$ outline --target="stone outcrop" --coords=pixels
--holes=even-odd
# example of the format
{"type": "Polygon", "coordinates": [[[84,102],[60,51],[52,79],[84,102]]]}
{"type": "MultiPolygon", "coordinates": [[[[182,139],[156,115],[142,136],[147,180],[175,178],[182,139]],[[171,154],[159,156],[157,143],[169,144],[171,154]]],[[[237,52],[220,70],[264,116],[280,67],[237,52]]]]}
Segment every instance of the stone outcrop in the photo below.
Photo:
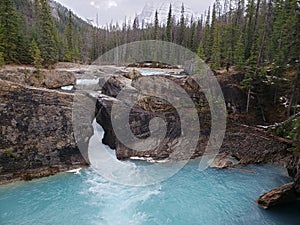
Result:
{"type": "MultiPolygon", "coordinates": [[[[116,76],[106,82],[103,95],[99,95],[96,108],[97,114],[97,122],[102,126],[105,131],[103,143],[108,145],[116,151],[118,159],[127,159],[131,157],[150,157],[157,159],[168,158],[172,152],[172,149],[176,148],[176,138],[181,135],[180,120],[173,106],[159,99],[149,96],[155,96],[155,89],[148,90],[148,95],[143,94],[136,84],[139,80],[139,78],[134,79],[128,88],[128,82],[120,82],[123,78],[116,76]],[[130,111],[129,122],[131,130],[135,136],[146,139],[150,136],[149,129],[149,123],[152,118],[159,117],[167,122],[167,132],[166,141],[160,146],[152,151],[133,151],[122,144],[117,138],[112,127],[111,118],[112,105],[121,100],[115,98],[123,88],[127,89],[133,93],[137,93],[139,101],[136,104],[130,111]]],[[[240,124],[236,122],[229,116],[227,123],[228,123],[224,141],[220,151],[223,154],[232,156],[242,164],[261,163],[276,163],[280,162],[283,164],[289,161],[292,156],[286,150],[290,144],[287,140],[276,137],[271,134],[260,129],[240,124]]],[[[206,149],[207,142],[209,138],[211,121],[209,108],[204,96],[198,85],[190,77],[183,77],[179,78],[173,77],[166,77],[181,86],[194,101],[201,104],[197,109],[201,127],[196,150],[192,153],[192,158],[202,156],[206,149]]],[[[236,86],[231,90],[226,82],[222,88],[226,88],[227,98],[225,97],[226,103],[231,102],[231,106],[239,104],[233,97],[236,90],[236,86]]],[[[177,156],[177,159],[185,159],[184,155],[177,156]]],[[[173,90],[165,89],[166,93],[173,90]]],[[[157,85],[157,81],[152,81],[157,85]]]]}
{"type": "Polygon", "coordinates": [[[49,70],[37,70],[33,68],[16,68],[12,67],[12,68],[0,70],[0,79],[9,81],[21,84],[35,87],[39,88],[56,89],[66,86],[71,85],[75,85],[76,79],[73,73],[67,71],[49,70]]]}
{"type": "Polygon", "coordinates": [[[137,78],[142,77],[141,73],[136,70],[133,69],[133,70],[128,73],[126,73],[123,75],[127,78],[132,80],[137,79],[137,78]]]}
{"type": "Polygon", "coordinates": [[[222,169],[235,166],[236,165],[239,163],[234,157],[229,156],[226,154],[220,154],[218,155],[217,155],[213,161],[212,161],[210,166],[214,168],[222,169]]]}
{"type": "Polygon", "coordinates": [[[86,164],[79,151],[75,141],[72,126],[72,107],[74,95],[53,90],[41,89],[22,85],[0,79],[0,128],[1,132],[0,141],[0,183],[11,181],[17,179],[30,179],[52,174],[82,165],[86,164]]]}
{"type": "Polygon", "coordinates": [[[296,191],[299,197],[300,197],[300,155],[299,150],[296,149],[293,153],[293,157],[291,161],[290,162],[287,167],[289,175],[294,178],[295,187],[295,191],[296,191]]]}
{"type": "Polygon", "coordinates": [[[257,201],[258,205],[265,209],[269,209],[278,206],[282,206],[286,204],[290,203],[296,200],[297,196],[297,194],[295,189],[295,185],[294,183],[290,183],[274,189],[261,196],[257,201]]]}
{"type": "MultiPolygon", "coordinates": [[[[33,69],[15,69],[0,72],[0,127],[1,131],[0,144],[0,183],[23,179],[28,180],[53,174],[86,164],[78,148],[78,142],[74,138],[76,131],[85,133],[79,143],[85,148],[93,132],[91,125],[92,118],[84,118],[86,123],[73,127],[72,120],[72,106],[75,94],[62,92],[57,90],[49,90],[76,83],[73,74],[78,77],[85,78],[88,74],[91,79],[99,79],[99,87],[103,87],[101,94],[91,96],[97,98],[95,112],[97,121],[105,131],[103,143],[116,150],[117,159],[125,160],[131,157],[141,157],[159,160],[169,158],[171,154],[173,160],[186,159],[186,155],[194,158],[204,155],[211,131],[211,118],[207,100],[197,83],[189,77],[181,76],[182,77],[162,76],[182,87],[195,104],[200,122],[200,132],[197,131],[198,138],[195,152],[184,151],[189,149],[188,143],[179,143],[178,138],[182,133],[180,118],[174,106],[167,101],[157,98],[155,86],[163,85],[162,92],[170,93],[171,89],[167,83],[157,83],[154,77],[150,77],[150,82],[141,88],[138,81],[143,78],[140,74],[121,70],[111,67],[95,67],[94,70],[78,68],[78,71],[66,72],[59,70],[38,73],[33,69]],[[150,122],[154,117],[166,121],[166,137],[160,145],[148,151],[134,151],[123,144],[116,136],[112,125],[111,116],[113,105],[117,103],[122,103],[125,112],[129,110],[129,123],[132,133],[142,141],[150,137],[150,122]],[[128,92],[134,94],[138,100],[134,105],[130,105],[129,99],[116,99],[124,88],[128,92]],[[174,155],[173,152],[178,146],[182,146],[182,151],[174,155]],[[148,89],[148,94],[143,93],[143,89],[148,89]],[[107,80],[108,73],[112,76],[107,80]]],[[[300,185],[299,160],[286,150],[290,146],[289,142],[257,128],[240,124],[235,118],[235,114],[243,111],[246,103],[246,96],[241,88],[230,80],[223,79],[220,83],[224,93],[227,109],[230,114],[227,123],[227,128],[224,141],[220,150],[221,156],[214,163],[219,167],[228,167],[237,162],[241,164],[262,163],[276,163],[289,164],[289,169],[291,176],[296,178],[292,189],[299,193],[300,185]]],[[[175,107],[185,108],[188,116],[190,108],[184,104],[175,107]]],[[[79,98],[77,102],[82,102],[86,106],[86,98],[79,98]]],[[[95,101],[89,107],[94,113],[95,101]]],[[[276,201],[271,200],[268,204],[272,205],[276,201]]],[[[240,79],[239,73],[235,79],[240,79]]],[[[177,98],[175,90],[173,97],[177,98]]],[[[82,107],[77,107],[79,111],[82,107]]],[[[98,90],[96,86],[94,90],[98,90]]],[[[274,199],[273,195],[269,195],[274,199]]]]}
{"type": "MultiPolygon", "coordinates": [[[[192,158],[201,157],[204,153],[210,133],[210,111],[202,93],[198,86],[188,77],[177,78],[167,77],[175,82],[183,88],[196,103],[202,102],[201,106],[197,108],[201,126],[196,149],[191,155],[183,150],[180,154],[172,155],[172,151],[178,147],[178,138],[181,134],[180,119],[173,106],[166,102],[156,98],[155,88],[148,90],[148,95],[143,95],[137,84],[140,78],[134,78],[131,83],[127,79],[125,83],[123,77],[115,76],[108,80],[102,93],[98,97],[96,105],[96,117],[97,121],[103,128],[105,132],[103,143],[116,150],[117,159],[124,160],[131,158],[152,158],[154,161],[163,159],[174,160],[186,159],[186,155],[192,158]],[[111,120],[113,104],[124,104],[124,112],[130,112],[128,124],[129,122],[131,132],[137,137],[141,139],[146,139],[150,137],[149,124],[150,120],[156,117],[163,119],[167,124],[167,134],[163,142],[153,150],[149,151],[136,151],[126,146],[116,137],[111,120]],[[126,102],[116,98],[122,89],[126,89],[134,95],[138,95],[136,104],[129,110],[125,107],[130,107],[126,102]]],[[[229,168],[237,164],[278,163],[285,166],[294,162],[290,167],[291,176],[296,178],[294,182],[272,190],[259,198],[257,202],[260,206],[266,209],[286,204],[296,199],[299,193],[299,170],[297,166],[299,162],[291,152],[287,151],[288,147],[292,146],[290,141],[273,135],[261,129],[237,123],[234,117],[229,116],[224,140],[218,156],[211,162],[211,166],[217,168],[229,168]]],[[[223,90],[228,111],[233,114],[240,113],[241,107],[245,106],[245,97],[242,91],[238,86],[223,82],[221,86],[223,90]]],[[[181,149],[189,149],[188,143],[181,149]]],[[[171,92],[172,90],[166,88],[165,92],[171,92]]],[[[149,88],[146,83],[145,88],[149,88]]],[[[157,85],[162,85],[157,83],[153,81],[157,85]]]]}
{"type": "MultiPolygon", "coordinates": [[[[175,149],[183,144],[177,140],[181,133],[180,119],[176,110],[171,104],[164,100],[156,97],[156,87],[163,86],[161,93],[167,93],[172,92],[167,81],[163,79],[159,81],[153,77],[148,77],[147,81],[143,83],[145,89],[147,89],[147,94],[143,93],[144,89],[140,89],[138,83],[140,78],[134,78],[132,81],[128,79],[124,81],[124,77],[120,75],[110,78],[104,86],[102,92],[97,101],[97,121],[103,128],[105,132],[103,143],[109,145],[111,148],[116,149],[116,154],[119,159],[127,159],[131,157],[151,157],[157,160],[167,158],[172,154],[175,149]],[[124,105],[123,112],[130,112],[129,120],[131,132],[140,139],[147,139],[150,135],[149,122],[154,118],[159,118],[167,122],[166,138],[160,143],[160,145],[150,151],[135,151],[127,147],[117,139],[112,126],[111,117],[112,106],[116,103],[120,103],[124,105]],[[137,102],[131,107],[127,101],[122,102],[114,97],[116,97],[123,88],[132,95],[137,97],[137,102]]],[[[205,112],[201,118],[201,123],[206,124],[210,123],[210,117],[209,113],[206,109],[208,103],[206,102],[203,94],[197,89],[198,85],[189,77],[176,78],[172,77],[167,77],[169,79],[185,89],[188,94],[196,101],[200,102],[200,98],[203,99],[201,108],[203,112],[205,112]]],[[[178,160],[187,158],[183,149],[182,152],[178,154],[173,154],[172,157],[178,160]]],[[[208,140],[206,135],[199,138],[199,143],[203,144],[208,140]]],[[[181,105],[178,107],[185,108],[186,112],[193,109],[189,108],[189,106],[181,105]]],[[[172,96],[176,99],[176,93],[172,96]]],[[[188,155],[194,155],[192,154],[188,153],[188,155]]]]}
{"type": "Polygon", "coordinates": [[[75,77],[71,72],[63,71],[50,70],[47,70],[43,71],[35,71],[28,77],[27,82],[28,85],[36,87],[44,87],[50,89],[56,89],[64,86],[75,85],[76,81],[75,77]]]}

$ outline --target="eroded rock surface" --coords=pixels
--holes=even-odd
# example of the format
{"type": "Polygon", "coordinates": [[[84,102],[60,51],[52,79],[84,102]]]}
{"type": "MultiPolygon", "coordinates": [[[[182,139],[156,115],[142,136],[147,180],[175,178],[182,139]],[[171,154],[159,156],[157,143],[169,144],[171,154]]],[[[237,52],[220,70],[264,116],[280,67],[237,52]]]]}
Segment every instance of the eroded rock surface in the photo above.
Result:
{"type": "MultiPolygon", "coordinates": [[[[148,78],[149,82],[144,84],[143,89],[138,85],[141,77],[133,79],[131,83],[127,81],[121,82],[125,79],[121,77],[115,76],[106,83],[104,91],[99,96],[97,102],[97,122],[104,128],[105,132],[103,143],[108,144],[111,148],[116,149],[118,159],[127,159],[131,157],[152,157],[155,159],[168,158],[176,147],[178,138],[181,134],[181,128],[180,119],[174,106],[158,98],[152,97],[157,95],[156,90],[156,86],[162,86],[162,92],[169,93],[176,99],[176,93],[172,94],[172,90],[168,85],[164,79],[169,79],[182,87],[197,106],[197,111],[201,126],[199,128],[198,135],[198,144],[194,151],[190,156],[194,158],[202,156],[205,152],[211,129],[211,123],[210,112],[206,98],[200,88],[195,81],[189,77],[163,77],[161,83],[157,83],[156,77],[148,78]],[[111,118],[112,106],[121,101],[124,105],[124,112],[130,111],[129,120],[128,122],[132,133],[141,139],[149,138],[150,134],[149,129],[149,122],[156,117],[160,118],[167,123],[167,136],[161,145],[151,151],[135,151],[127,147],[117,139],[112,126],[111,118]],[[124,89],[134,95],[138,96],[135,106],[131,107],[126,101],[114,98],[124,89]],[[142,92],[147,88],[147,93],[142,92]],[[131,110],[125,109],[130,106],[131,110]]],[[[227,123],[227,128],[224,141],[220,151],[223,154],[231,156],[240,161],[241,164],[281,162],[283,164],[289,161],[291,156],[286,150],[290,143],[284,139],[278,138],[269,133],[257,128],[240,124],[236,122],[229,116],[227,123]]],[[[227,83],[225,83],[225,88],[228,95],[225,99],[226,103],[231,103],[231,107],[240,104],[233,98],[236,91],[236,86],[231,91],[227,83]]],[[[176,155],[176,160],[185,159],[184,153],[181,155],[176,155]]],[[[192,110],[183,104],[180,107],[192,110]]]]}
{"type": "Polygon", "coordinates": [[[76,166],[86,164],[79,151],[74,136],[72,126],[72,114],[73,94],[63,93],[57,91],[30,87],[6,81],[0,79],[0,128],[1,132],[0,141],[0,183],[17,179],[30,179],[53,174],[59,171],[63,171],[76,166]]]}
{"type": "Polygon", "coordinates": [[[265,209],[269,209],[273,207],[280,206],[290,203],[296,200],[297,196],[297,194],[295,189],[295,185],[294,183],[290,183],[274,189],[261,196],[257,201],[258,205],[265,209]]]}
{"type": "Polygon", "coordinates": [[[40,88],[55,89],[70,85],[75,85],[76,79],[73,73],[68,71],[48,70],[37,70],[33,68],[15,68],[14,67],[7,69],[0,69],[0,79],[9,81],[21,84],[40,88]]]}

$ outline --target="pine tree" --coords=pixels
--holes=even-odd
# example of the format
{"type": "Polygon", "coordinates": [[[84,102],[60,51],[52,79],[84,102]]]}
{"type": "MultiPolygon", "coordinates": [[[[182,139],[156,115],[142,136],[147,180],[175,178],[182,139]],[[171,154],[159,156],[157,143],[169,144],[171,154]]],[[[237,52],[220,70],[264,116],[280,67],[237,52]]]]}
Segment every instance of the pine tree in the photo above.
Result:
{"type": "Polygon", "coordinates": [[[221,65],[221,38],[220,34],[221,30],[221,26],[220,23],[217,23],[216,27],[215,27],[213,36],[214,36],[213,40],[212,53],[212,66],[214,69],[218,69],[221,65]]]}
{"type": "Polygon", "coordinates": [[[3,38],[2,36],[1,46],[3,53],[4,60],[8,63],[17,62],[17,50],[18,38],[17,40],[18,34],[17,14],[14,5],[14,4],[12,0],[1,0],[0,3],[0,24],[2,28],[2,32],[3,38]]]}
{"type": "Polygon", "coordinates": [[[178,44],[180,45],[184,45],[184,41],[186,40],[184,40],[186,28],[185,19],[184,12],[185,14],[184,4],[182,4],[181,11],[180,25],[179,40],[178,44]]]}
{"type": "Polygon", "coordinates": [[[51,16],[50,9],[48,4],[48,0],[39,0],[40,2],[40,6],[41,12],[39,13],[40,17],[39,22],[39,48],[41,52],[41,55],[44,60],[43,65],[47,67],[52,65],[56,63],[58,60],[58,51],[56,34],[56,30],[51,16]]]}
{"type": "Polygon", "coordinates": [[[196,37],[196,23],[194,21],[193,17],[191,18],[190,29],[191,29],[189,41],[189,46],[188,46],[191,51],[196,52],[197,52],[196,39],[195,41],[196,37]]]}
{"type": "MultiPolygon", "coordinates": [[[[98,28],[94,28],[93,30],[92,37],[92,44],[91,55],[90,57],[92,61],[95,61],[98,57],[98,46],[97,35],[97,31],[96,29],[98,28]]],[[[111,49],[112,49],[114,44],[112,42],[113,40],[114,39],[110,38],[110,43],[108,47],[111,49]]]]}
{"type": "Polygon", "coordinates": [[[139,21],[137,15],[134,20],[132,28],[134,29],[132,30],[138,30],[139,28],[139,21]]]}
{"type": "Polygon", "coordinates": [[[198,57],[204,61],[206,60],[206,56],[205,55],[203,42],[201,41],[198,48],[197,53],[198,57]]]}
{"type": "Polygon", "coordinates": [[[158,39],[158,32],[159,26],[158,13],[156,9],[155,15],[154,24],[153,39],[156,40],[158,39]]]}
{"type": "Polygon", "coordinates": [[[205,53],[205,55],[209,58],[211,55],[211,48],[210,41],[211,37],[210,32],[211,34],[210,19],[210,7],[209,7],[206,20],[205,24],[204,33],[203,42],[205,53]]]}
{"type": "Polygon", "coordinates": [[[210,30],[210,37],[208,47],[209,47],[209,51],[210,55],[213,54],[212,49],[212,48],[214,44],[215,35],[217,34],[216,31],[216,25],[217,21],[216,14],[216,5],[214,2],[213,7],[212,14],[212,18],[210,30]]]}
{"type": "Polygon", "coordinates": [[[41,56],[41,52],[35,40],[33,39],[31,43],[30,50],[32,61],[33,65],[38,69],[41,69],[43,62],[44,61],[42,57],[41,56]]]}
{"type": "Polygon", "coordinates": [[[168,16],[167,22],[166,33],[166,41],[171,42],[172,42],[172,5],[170,4],[168,16]]]}
{"type": "Polygon", "coordinates": [[[71,62],[74,60],[74,52],[73,29],[72,13],[73,12],[69,11],[68,24],[66,30],[66,35],[67,45],[65,49],[65,55],[64,57],[66,61],[71,62]]]}
{"type": "MultiPolygon", "coordinates": [[[[30,45],[29,39],[25,38],[29,35],[27,33],[28,31],[26,29],[22,30],[23,29],[19,29],[17,35],[16,40],[17,38],[16,51],[16,59],[18,63],[26,64],[30,64],[31,60],[30,59],[29,45],[30,45]]],[[[17,16],[17,21],[18,27],[24,28],[26,25],[24,18],[20,16],[17,16]]]]}
{"type": "Polygon", "coordinates": [[[238,69],[242,69],[245,64],[245,51],[244,40],[243,35],[240,35],[240,37],[236,45],[234,55],[234,62],[238,69]]]}
{"type": "Polygon", "coordinates": [[[246,11],[247,12],[246,17],[247,21],[246,30],[246,37],[245,44],[246,42],[245,49],[245,59],[247,60],[251,55],[252,48],[254,35],[256,34],[254,33],[255,27],[255,1],[253,0],[249,0],[246,11]]]}

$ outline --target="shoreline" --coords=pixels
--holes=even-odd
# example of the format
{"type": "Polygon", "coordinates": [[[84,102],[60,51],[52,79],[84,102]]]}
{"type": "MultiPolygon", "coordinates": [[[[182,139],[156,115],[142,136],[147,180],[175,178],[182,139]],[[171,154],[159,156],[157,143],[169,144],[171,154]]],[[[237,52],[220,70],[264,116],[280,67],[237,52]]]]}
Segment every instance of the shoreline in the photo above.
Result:
{"type": "Polygon", "coordinates": [[[17,174],[15,173],[1,175],[1,177],[12,177],[11,179],[7,180],[1,180],[0,182],[0,186],[7,185],[19,182],[29,182],[33,180],[37,180],[57,175],[58,174],[65,173],[70,170],[82,168],[87,168],[90,166],[85,164],[79,164],[81,165],[76,165],[68,167],[60,168],[63,166],[53,166],[52,168],[46,167],[28,171],[23,173],[21,172],[17,174]]]}
{"type": "MultiPolygon", "coordinates": [[[[0,182],[0,187],[12,185],[20,183],[27,183],[33,181],[37,181],[41,179],[47,178],[58,175],[62,174],[71,173],[75,174],[75,172],[70,172],[68,171],[79,169],[83,170],[91,168],[93,168],[89,165],[78,165],[66,168],[65,168],[59,171],[46,173],[47,169],[45,167],[44,170],[38,169],[36,171],[36,175],[40,175],[42,176],[36,176],[32,177],[29,179],[22,179],[21,180],[22,176],[9,180],[5,182],[0,182]],[[46,172],[41,175],[41,171],[46,172]]],[[[257,174],[253,171],[247,170],[242,169],[250,166],[270,166],[279,168],[288,172],[287,168],[282,165],[274,163],[264,163],[262,164],[254,164],[240,165],[236,165],[232,167],[227,167],[219,168],[211,166],[207,167],[207,169],[213,169],[219,171],[229,170],[239,172],[246,173],[250,173],[257,174]],[[240,166],[240,168],[236,168],[235,166],[240,166]]],[[[170,164],[173,162],[169,161],[163,161],[158,160],[148,161],[149,160],[130,159],[125,161],[140,162],[146,162],[150,164],[170,164]]],[[[199,158],[193,158],[189,160],[187,164],[191,162],[196,162],[201,159],[199,158]]],[[[287,177],[293,179],[292,177],[287,174],[287,177]]],[[[26,173],[24,173],[24,175],[29,175],[26,173]]],[[[35,172],[33,169],[32,174],[35,172]]]]}
{"type": "MultiPolygon", "coordinates": [[[[73,71],[71,67],[63,69],[61,64],[58,69],[49,71],[43,69],[42,74],[35,74],[33,70],[27,70],[24,66],[20,69],[10,67],[9,70],[2,69],[0,75],[1,90],[0,95],[0,100],[4,102],[2,112],[4,116],[0,124],[4,132],[0,139],[0,157],[0,185],[19,181],[45,177],[81,167],[86,165],[76,143],[72,121],[73,94],[59,90],[60,87],[68,85],[76,85],[76,78],[88,75],[97,76],[100,80],[105,79],[109,74],[114,76],[106,84],[106,93],[93,97],[97,102],[95,112],[101,108],[96,118],[106,134],[104,143],[116,151],[117,158],[123,160],[133,157],[144,157],[148,155],[155,160],[167,158],[170,153],[168,149],[158,152],[131,152],[123,146],[118,146],[110,122],[110,115],[112,103],[120,90],[120,79],[133,88],[132,83],[142,75],[128,74],[132,68],[126,71],[118,67],[83,66],[77,65],[73,71]],[[81,165],[73,165],[79,162],[81,165]]],[[[244,125],[239,122],[239,115],[242,119],[246,116],[241,113],[235,115],[237,107],[241,102],[243,92],[234,85],[230,85],[241,75],[234,74],[230,75],[226,74],[226,81],[220,74],[221,87],[225,88],[225,100],[229,102],[233,112],[228,115],[228,123],[227,132],[220,153],[236,158],[243,165],[259,165],[268,163],[284,165],[289,172],[293,170],[290,174],[292,178],[296,178],[298,169],[295,158],[295,163],[290,165],[293,156],[291,152],[287,151],[291,144],[282,138],[277,138],[273,135],[258,128],[244,125]]],[[[176,82],[192,96],[201,99],[201,95],[195,89],[189,77],[173,78],[172,82],[176,82]]],[[[209,128],[204,127],[201,139],[192,158],[196,159],[202,156],[209,132],[209,128]]],[[[82,128],[86,134],[83,145],[87,146],[92,133],[92,126],[87,124],[82,128]]],[[[157,107],[154,99],[148,98],[141,106],[152,109],[157,107]]],[[[134,122],[142,127],[148,122],[135,115],[134,122]]],[[[157,110],[169,115],[167,104],[160,104],[157,110]]],[[[146,131],[137,129],[136,134],[143,136],[146,131]]],[[[141,69],[152,70],[152,68],[138,68],[141,69]]],[[[174,126],[178,125],[175,118],[174,126]]],[[[172,138],[177,137],[175,132],[172,138]]],[[[171,72],[168,68],[164,71],[171,72]]],[[[150,115],[145,114],[146,119],[150,115]]],[[[210,123],[204,120],[206,125],[210,123]]],[[[182,157],[178,154],[178,160],[182,157]]],[[[162,71],[160,68],[155,71],[162,71]]]]}

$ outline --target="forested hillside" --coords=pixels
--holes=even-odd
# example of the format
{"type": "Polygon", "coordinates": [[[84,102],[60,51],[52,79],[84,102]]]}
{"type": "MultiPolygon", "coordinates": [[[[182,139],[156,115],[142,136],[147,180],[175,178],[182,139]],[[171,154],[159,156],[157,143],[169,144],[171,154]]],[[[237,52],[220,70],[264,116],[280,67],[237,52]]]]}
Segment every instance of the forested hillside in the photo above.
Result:
{"type": "Polygon", "coordinates": [[[49,66],[59,61],[80,61],[85,62],[90,61],[90,55],[92,51],[91,39],[94,29],[91,25],[79,18],[67,9],[58,3],[46,0],[37,0],[33,1],[27,0],[1,0],[0,5],[0,52],[5,63],[30,64],[49,66]]]}
{"type": "Polygon", "coordinates": [[[172,11],[172,5],[170,5],[167,23],[160,23],[160,16],[157,12],[151,24],[144,24],[136,18],[132,24],[110,24],[104,29],[97,29],[79,18],[58,3],[46,0],[2,0],[0,5],[1,31],[1,49],[5,62],[11,62],[30,63],[30,53],[25,51],[35,41],[40,49],[43,57],[47,57],[42,51],[46,41],[52,49],[54,60],[50,61],[61,60],[72,61],[76,60],[83,61],[93,60],[108,50],[122,44],[134,41],[156,39],[170,41],[184,46],[198,53],[201,57],[209,62],[214,69],[230,64],[242,68],[246,65],[255,67],[266,64],[278,67],[278,74],[288,64],[293,67],[299,61],[300,43],[300,3],[296,0],[248,0],[224,1],[216,0],[211,9],[199,18],[184,18],[185,8],[182,4],[182,16],[179,21],[175,21],[172,11]]]}

